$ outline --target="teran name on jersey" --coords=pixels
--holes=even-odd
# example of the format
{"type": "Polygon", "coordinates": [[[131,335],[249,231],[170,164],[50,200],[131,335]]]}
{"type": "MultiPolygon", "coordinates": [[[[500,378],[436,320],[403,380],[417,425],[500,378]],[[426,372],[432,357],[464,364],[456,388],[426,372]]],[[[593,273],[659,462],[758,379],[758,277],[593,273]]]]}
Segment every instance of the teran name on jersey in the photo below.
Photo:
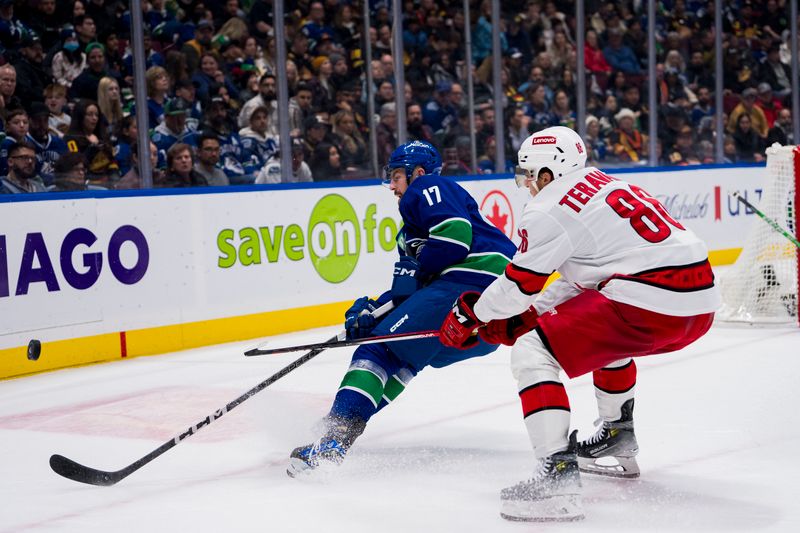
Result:
{"type": "Polygon", "coordinates": [[[559,200],[558,204],[573,209],[576,213],[580,213],[582,206],[586,204],[599,190],[616,179],[598,170],[594,170],[584,176],[583,181],[579,181],[559,200]],[[579,203],[580,205],[573,202],[573,200],[579,203]]]}

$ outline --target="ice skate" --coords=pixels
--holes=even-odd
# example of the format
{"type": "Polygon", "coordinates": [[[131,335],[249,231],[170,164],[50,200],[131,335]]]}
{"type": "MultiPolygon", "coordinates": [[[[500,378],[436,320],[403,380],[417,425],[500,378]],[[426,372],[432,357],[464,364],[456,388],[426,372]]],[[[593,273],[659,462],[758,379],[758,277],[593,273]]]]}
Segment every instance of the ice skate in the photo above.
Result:
{"type": "Polygon", "coordinates": [[[568,449],[540,460],[532,478],[501,490],[501,516],[507,520],[544,522],[553,521],[572,521],[584,519],[581,495],[581,485],[576,453],[576,431],[570,436],[568,449]]]}
{"type": "Polygon", "coordinates": [[[630,399],[623,404],[621,409],[622,415],[620,419],[612,422],[604,421],[594,436],[577,444],[578,461],[582,472],[621,478],[636,478],[641,474],[635,457],[638,453],[638,446],[633,427],[633,415],[634,399],[630,399]]]}
{"type": "Polygon", "coordinates": [[[323,422],[325,427],[325,433],[316,442],[295,448],[291,453],[287,473],[291,478],[303,474],[308,474],[312,471],[321,468],[325,470],[341,465],[349,448],[358,436],[364,431],[366,424],[361,418],[353,419],[347,419],[336,417],[326,417],[323,422]]]}

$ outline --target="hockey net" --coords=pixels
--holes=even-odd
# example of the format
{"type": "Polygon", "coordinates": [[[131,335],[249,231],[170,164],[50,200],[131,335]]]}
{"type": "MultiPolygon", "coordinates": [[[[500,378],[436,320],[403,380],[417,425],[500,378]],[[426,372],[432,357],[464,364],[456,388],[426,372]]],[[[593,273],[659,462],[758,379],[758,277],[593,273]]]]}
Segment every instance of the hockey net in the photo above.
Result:
{"type": "MultiPolygon", "coordinates": [[[[720,276],[723,305],[716,317],[724,322],[763,325],[798,325],[798,247],[760,218],[753,221],[751,230],[747,236],[741,253],[734,265],[720,276]]],[[[798,189],[797,184],[800,179],[800,146],[780,146],[776,144],[767,149],[767,176],[760,199],[750,202],[767,216],[795,237],[798,233],[798,189]]]]}

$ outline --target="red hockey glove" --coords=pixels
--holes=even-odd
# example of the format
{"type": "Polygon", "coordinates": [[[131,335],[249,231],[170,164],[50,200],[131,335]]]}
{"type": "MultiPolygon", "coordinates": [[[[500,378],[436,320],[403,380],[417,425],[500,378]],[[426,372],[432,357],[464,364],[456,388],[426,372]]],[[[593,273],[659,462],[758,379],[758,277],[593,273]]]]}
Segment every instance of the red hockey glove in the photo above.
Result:
{"type": "Polygon", "coordinates": [[[532,306],[523,313],[505,319],[489,321],[484,327],[479,330],[479,335],[484,341],[490,344],[501,344],[512,346],[518,338],[536,327],[538,320],[538,314],[532,306]]]}
{"type": "Polygon", "coordinates": [[[480,297],[480,293],[473,291],[469,291],[463,293],[456,301],[450,313],[445,319],[440,329],[440,341],[443,345],[460,349],[468,349],[477,345],[479,341],[477,336],[473,335],[474,330],[484,324],[484,323],[477,318],[473,310],[473,307],[480,297]]]}

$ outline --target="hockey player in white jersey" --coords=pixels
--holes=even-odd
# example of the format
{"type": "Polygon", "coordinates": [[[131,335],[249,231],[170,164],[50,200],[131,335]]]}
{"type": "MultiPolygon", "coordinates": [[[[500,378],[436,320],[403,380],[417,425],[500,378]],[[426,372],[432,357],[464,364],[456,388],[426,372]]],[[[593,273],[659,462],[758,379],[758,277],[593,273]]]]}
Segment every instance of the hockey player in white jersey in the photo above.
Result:
{"type": "Polygon", "coordinates": [[[704,242],[670,216],[660,202],[638,186],[613,178],[593,167],[585,168],[586,153],[583,141],[572,129],[552,126],[529,137],[520,148],[518,184],[528,188],[533,198],[527,203],[518,231],[522,241],[506,271],[481,294],[464,292],[442,325],[440,338],[447,347],[470,345],[475,329],[486,342],[512,345],[511,367],[518,384],[525,423],[538,463],[532,478],[501,491],[501,516],[511,520],[573,520],[583,518],[579,470],[621,477],[635,477],[640,473],[634,458],[638,451],[632,421],[636,367],[632,357],[675,351],[695,341],[709,329],[720,300],[704,242]],[[559,374],[563,370],[571,379],[592,371],[602,425],[593,437],[577,443],[575,431],[570,436],[570,404],[559,374]],[[547,279],[555,270],[562,276],[540,295],[547,279]]]}

